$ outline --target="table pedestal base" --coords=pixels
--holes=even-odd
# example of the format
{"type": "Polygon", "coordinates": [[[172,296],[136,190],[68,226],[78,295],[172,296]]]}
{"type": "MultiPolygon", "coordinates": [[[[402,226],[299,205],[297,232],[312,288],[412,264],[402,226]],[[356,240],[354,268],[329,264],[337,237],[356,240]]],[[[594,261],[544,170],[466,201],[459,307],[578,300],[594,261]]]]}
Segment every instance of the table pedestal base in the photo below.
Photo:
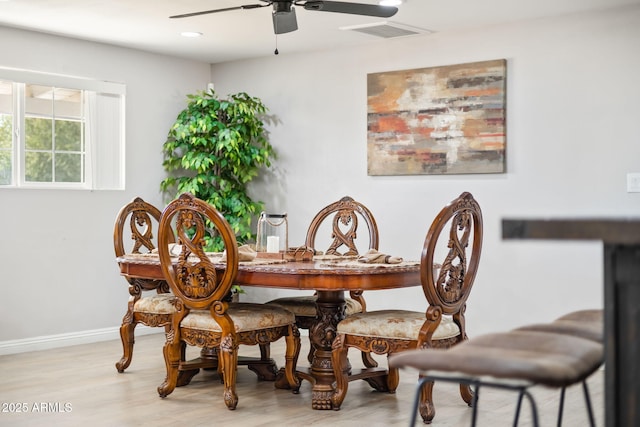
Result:
{"type": "MultiPolygon", "coordinates": [[[[345,317],[345,300],[343,291],[318,291],[316,300],[317,316],[314,323],[309,330],[310,341],[315,350],[313,359],[310,368],[298,368],[296,374],[299,378],[309,381],[312,385],[312,409],[321,410],[333,410],[332,400],[335,378],[331,356],[333,341],[337,334],[337,323],[345,317]]],[[[276,387],[285,389],[289,387],[284,376],[282,368],[276,381],[276,387]]]]}

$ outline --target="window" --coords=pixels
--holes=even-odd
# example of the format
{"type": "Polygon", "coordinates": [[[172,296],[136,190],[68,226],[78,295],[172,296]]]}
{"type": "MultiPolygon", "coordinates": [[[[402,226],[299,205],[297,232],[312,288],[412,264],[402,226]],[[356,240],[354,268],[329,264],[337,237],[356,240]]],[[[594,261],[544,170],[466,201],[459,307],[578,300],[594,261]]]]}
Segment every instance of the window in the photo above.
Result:
{"type": "Polygon", "coordinates": [[[13,142],[12,138],[13,132],[13,105],[12,86],[6,82],[0,81],[0,185],[6,185],[11,184],[12,178],[12,157],[13,142]]]}
{"type": "Polygon", "coordinates": [[[124,189],[124,85],[63,76],[0,68],[0,188],[67,188],[90,189],[124,189]]]}

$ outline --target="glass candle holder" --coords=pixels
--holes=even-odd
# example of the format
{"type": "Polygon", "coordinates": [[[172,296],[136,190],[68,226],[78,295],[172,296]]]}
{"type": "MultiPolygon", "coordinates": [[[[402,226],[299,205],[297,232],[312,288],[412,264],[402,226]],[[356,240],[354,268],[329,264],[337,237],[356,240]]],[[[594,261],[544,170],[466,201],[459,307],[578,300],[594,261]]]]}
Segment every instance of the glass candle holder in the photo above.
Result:
{"type": "Polygon", "coordinates": [[[273,214],[262,212],[258,221],[257,228],[256,252],[275,253],[284,253],[288,246],[288,225],[287,214],[273,214]]]}

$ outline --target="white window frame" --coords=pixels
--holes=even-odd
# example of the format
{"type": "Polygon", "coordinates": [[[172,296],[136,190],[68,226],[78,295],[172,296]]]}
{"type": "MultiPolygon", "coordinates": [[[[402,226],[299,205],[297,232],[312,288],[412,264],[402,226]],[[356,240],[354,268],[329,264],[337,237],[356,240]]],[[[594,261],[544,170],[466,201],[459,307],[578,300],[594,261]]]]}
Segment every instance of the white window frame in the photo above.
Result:
{"type": "Polygon", "coordinates": [[[12,185],[0,185],[0,189],[13,188],[108,190],[125,190],[125,102],[126,88],[124,84],[63,75],[0,67],[0,80],[14,82],[13,107],[13,124],[14,128],[12,185]],[[24,98],[23,93],[24,87],[23,83],[83,90],[85,126],[85,143],[84,182],[79,183],[57,182],[24,182],[24,154],[25,146],[20,124],[24,115],[19,97],[24,98]],[[15,91],[16,87],[20,88],[16,95],[15,91]]]}

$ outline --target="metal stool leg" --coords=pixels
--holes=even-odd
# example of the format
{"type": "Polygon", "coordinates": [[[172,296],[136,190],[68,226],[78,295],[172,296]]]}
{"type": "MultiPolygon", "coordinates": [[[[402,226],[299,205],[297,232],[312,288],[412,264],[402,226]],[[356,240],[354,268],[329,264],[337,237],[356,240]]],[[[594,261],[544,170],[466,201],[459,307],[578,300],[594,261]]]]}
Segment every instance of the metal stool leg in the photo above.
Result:
{"type": "Polygon", "coordinates": [[[561,389],[559,405],[557,423],[557,427],[561,427],[562,423],[563,413],[564,402],[565,398],[566,389],[567,388],[563,387],[561,389]]]}
{"type": "Polygon", "coordinates": [[[585,403],[587,407],[587,410],[591,427],[595,427],[595,421],[591,403],[589,390],[587,384],[586,379],[582,382],[583,386],[583,390],[585,399],[585,403]]]}
{"type": "Polygon", "coordinates": [[[512,390],[517,389],[519,394],[516,409],[513,426],[516,427],[519,423],[519,416],[521,408],[522,401],[525,396],[530,403],[532,414],[532,421],[533,427],[539,427],[537,407],[534,400],[532,395],[528,391],[526,387],[504,387],[498,386],[496,387],[510,389],[512,390]]]}
{"type": "Polygon", "coordinates": [[[532,421],[533,427],[539,427],[539,425],[537,407],[534,400],[532,395],[525,389],[522,389],[523,392],[527,397],[530,403],[532,412],[532,421]]]}
{"type": "Polygon", "coordinates": [[[474,383],[474,394],[472,400],[472,421],[471,426],[474,427],[476,426],[477,418],[478,406],[478,402],[480,386],[481,385],[479,382],[475,382],[477,383],[474,383]]]}
{"type": "Polygon", "coordinates": [[[520,389],[518,396],[518,398],[514,420],[513,427],[515,427],[518,425],[520,412],[524,395],[524,389],[520,389]]]}
{"type": "Polygon", "coordinates": [[[418,380],[414,402],[412,408],[412,413],[409,425],[409,427],[415,426],[420,400],[421,390],[425,383],[429,382],[428,377],[423,377],[418,380]]]}

